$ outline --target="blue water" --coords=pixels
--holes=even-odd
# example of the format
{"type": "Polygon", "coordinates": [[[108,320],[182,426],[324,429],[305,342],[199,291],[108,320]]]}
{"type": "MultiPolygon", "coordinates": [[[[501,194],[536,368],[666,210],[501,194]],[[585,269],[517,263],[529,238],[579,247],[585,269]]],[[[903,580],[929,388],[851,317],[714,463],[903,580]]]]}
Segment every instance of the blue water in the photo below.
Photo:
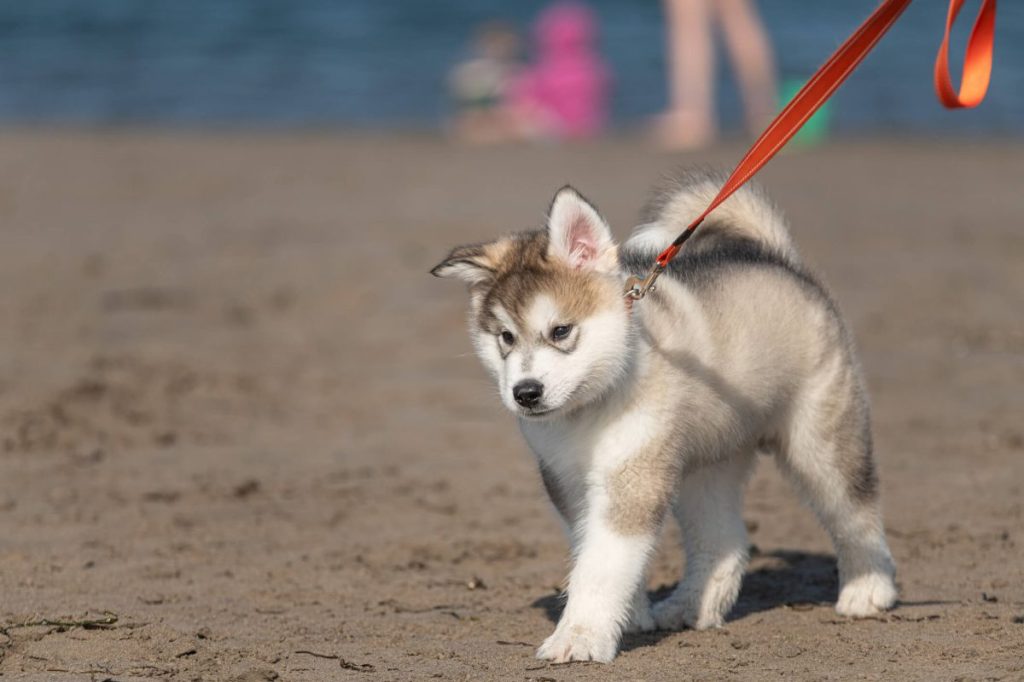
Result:
{"type": "MultiPolygon", "coordinates": [[[[326,125],[437,127],[446,113],[444,77],[451,65],[463,56],[473,27],[498,16],[525,27],[545,3],[538,0],[95,0],[0,0],[0,122],[45,123],[295,126],[326,125]]],[[[931,66],[944,22],[946,0],[918,0],[834,99],[834,127],[846,131],[878,131],[1024,133],[1024,1],[1000,2],[996,62],[989,98],[978,111],[951,113],[940,109],[931,90],[931,66]]],[[[593,0],[602,28],[604,54],[615,72],[614,119],[618,126],[637,124],[666,104],[662,8],[656,0],[593,0]]],[[[763,0],[761,5],[784,76],[805,76],[876,6],[877,0],[763,0]]],[[[720,69],[720,109],[727,124],[740,121],[736,91],[724,62],[720,69]]],[[[962,46],[977,3],[969,1],[958,38],[962,46]]]]}

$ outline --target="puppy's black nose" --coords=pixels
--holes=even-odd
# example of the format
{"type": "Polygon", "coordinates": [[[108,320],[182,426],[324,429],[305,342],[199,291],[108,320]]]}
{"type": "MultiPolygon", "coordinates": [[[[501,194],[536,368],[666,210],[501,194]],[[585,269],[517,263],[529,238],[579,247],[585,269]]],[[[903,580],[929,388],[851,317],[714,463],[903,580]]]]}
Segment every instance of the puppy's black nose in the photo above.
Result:
{"type": "Polygon", "coordinates": [[[538,381],[532,379],[529,379],[518,382],[513,388],[513,396],[515,401],[520,405],[527,408],[534,407],[540,400],[543,394],[543,385],[538,381]]]}

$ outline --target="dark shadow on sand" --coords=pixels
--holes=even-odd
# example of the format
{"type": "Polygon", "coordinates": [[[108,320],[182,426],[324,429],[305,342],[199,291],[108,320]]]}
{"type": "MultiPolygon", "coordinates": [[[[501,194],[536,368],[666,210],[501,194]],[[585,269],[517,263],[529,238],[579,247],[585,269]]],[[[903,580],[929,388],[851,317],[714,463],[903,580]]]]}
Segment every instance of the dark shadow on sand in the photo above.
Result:
{"type": "Polygon", "coordinates": [[[764,554],[753,553],[751,564],[757,566],[745,575],[737,603],[727,617],[727,621],[732,621],[760,612],[770,610],[784,606],[795,607],[833,604],[838,597],[838,570],[835,555],[785,550],[778,550],[764,554]],[[767,560],[767,565],[758,565],[767,560]]]}

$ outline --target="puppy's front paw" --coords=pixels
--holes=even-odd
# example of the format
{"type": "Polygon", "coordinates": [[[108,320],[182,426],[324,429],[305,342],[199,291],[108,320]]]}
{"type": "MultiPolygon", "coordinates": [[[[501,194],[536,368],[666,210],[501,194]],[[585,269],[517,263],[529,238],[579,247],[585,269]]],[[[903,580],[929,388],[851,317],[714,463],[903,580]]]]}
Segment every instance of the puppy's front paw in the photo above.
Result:
{"type": "Polygon", "coordinates": [[[559,663],[574,661],[593,661],[605,663],[612,661],[617,653],[618,637],[611,633],[601,632],[596,629],[577,624],[564,625],[560,624],[552,635],[546,639],[537,652],[537,658],[559,663]]]}
{"type": "Polygon", "coordinates": [[[721,627],[724,623],[724,619],[719,611],[713,608],[706,609],[704,613],[693,604],[690,598],[673,595],[652,606],[653,617],[659,630],[675,631],[687,628],[698,630],[721,627]]]}
{"type": "Polygon", "coordinates": [[[634,600],[629,622],[623,631],[627,633],[648,632],[655,630],[657,627],[651,608],[650,602],[646,594],[644,592],[634,600]]]}
{"type": "Polygon", "coordinates": [[[884,573],[876,572],[859,576],[849,581],[842,589],[836,605],[836,610],[840,615],[861,618],[875,615],[893,607],[898,596],[896,588],[891,576],[884,573]]]}
{"type": "Polygon", "coordinates": [[[683,629],[687,624],[688,616],[687,612],[689,609],[679,600],[669,597],[655,604],[652,609],[653,617],[659,630],[674,631],[683,629]]]}

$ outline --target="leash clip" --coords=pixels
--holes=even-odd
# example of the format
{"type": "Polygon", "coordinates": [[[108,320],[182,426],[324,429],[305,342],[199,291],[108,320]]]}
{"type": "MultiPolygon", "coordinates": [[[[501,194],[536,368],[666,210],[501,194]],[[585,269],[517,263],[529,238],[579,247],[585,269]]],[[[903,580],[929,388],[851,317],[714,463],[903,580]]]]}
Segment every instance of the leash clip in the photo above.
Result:
{"type": "Polygon", "coordinates": [[[648,292],[655,290],[655,282],[665,268],[657,263],[646,276],[642,279],[636,276],[631,276],[627,279],[624,292],[624,296],[630,301],[637,301],[642,299],[646,296],[648,292]]]}

